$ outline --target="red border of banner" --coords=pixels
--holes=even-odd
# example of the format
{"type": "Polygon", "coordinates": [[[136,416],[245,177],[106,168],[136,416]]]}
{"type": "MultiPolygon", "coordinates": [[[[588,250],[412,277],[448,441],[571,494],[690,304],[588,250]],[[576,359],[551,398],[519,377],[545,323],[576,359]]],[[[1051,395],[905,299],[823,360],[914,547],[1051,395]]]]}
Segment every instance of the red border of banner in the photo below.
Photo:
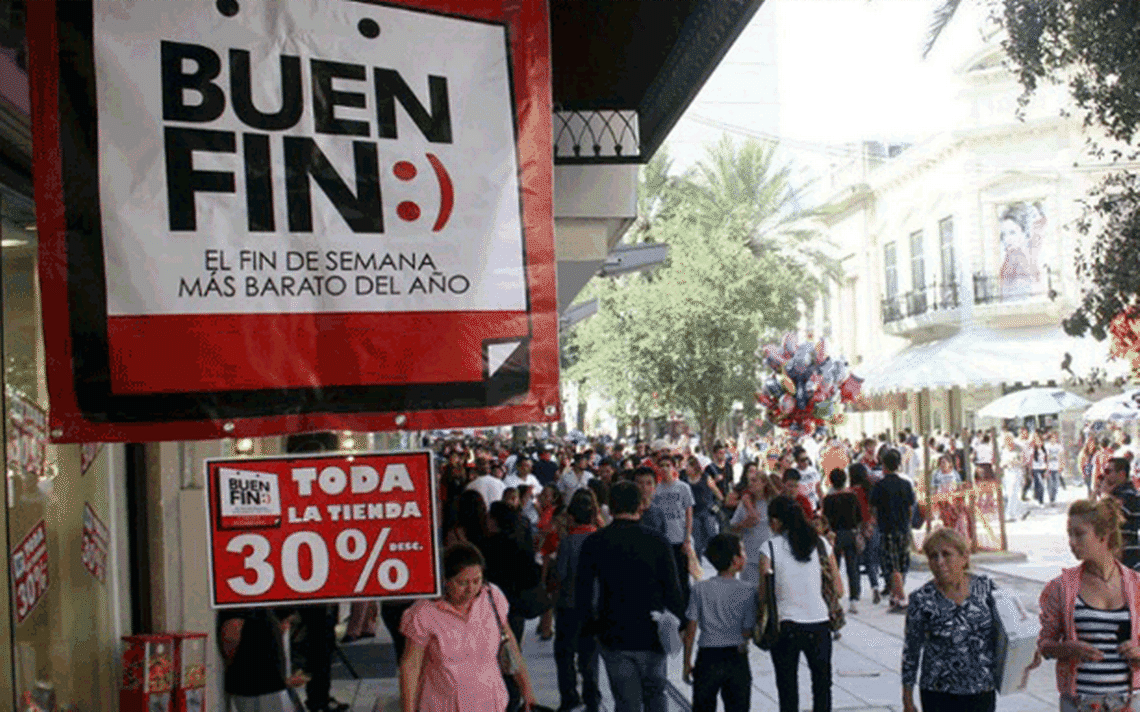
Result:
{"type": "MultiPolygon", "coordinates": [[[[552,107],[548,5],[542,0],[489,2],[485,0],[409,0],[377,3],[505,24],[509,32],[518,136],[519,177],[524,227],[530,328],[528,392],[499,406],[382,413],[306,413],[298,415],[129,423],[97,423],[86,420],[77,401],[72,363],[76,356],[70,330],[67,243],[60,136],[58,44],[55,1],[28,4],[27,37],[30,57],[52,57],[52,62],[30,61],[29,81],[33,111],[34,176],[39,242],[39,261],[49,393],[52,442],[184,440],[267,435],[327,429],[374,431],[473,427],[556,420],[560,413],[558,327],[553,221],[552,107]]],[[[147,363],[145,350],[132,350],[122,362],[111,353],[114,392],[132,396],[130,373],[149,368],[151,375],[173,370],[167,363],[147,363]]],[[[334,315],[283,314],[276,316],[303,331],[334,315]]],[[[293,372],[285,386],[360,385],[373,373],[350,377],[340,384],[314,383],[293,372]]],[[[428,373],[411,374],[406,383],[432,382],[428,373]]],[[[163,376],[172,389],[179,388],[176,371],[163,376]]],[[[108,319],[109,332],[124,325],[117,318],[108,319]]],[[[430,319],[433,313],[414,315],[430,319]]],[[[172,317],[172,321],[194,317],[172,317]]]]}

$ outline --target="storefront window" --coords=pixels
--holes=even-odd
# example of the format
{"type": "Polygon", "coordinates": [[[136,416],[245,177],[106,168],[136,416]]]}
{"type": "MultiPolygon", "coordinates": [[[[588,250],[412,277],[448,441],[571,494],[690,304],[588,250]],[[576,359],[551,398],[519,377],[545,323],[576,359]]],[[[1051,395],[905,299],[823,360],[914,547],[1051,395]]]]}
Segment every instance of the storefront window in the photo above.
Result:
{"type": "Polygon", "coordinates": [[[0,186],[0,286],[3,302],[2,350],[4,375],[7,552],[2,565],[7,576],[0,598],[9,614],[0,625],[6,647],[10,642],[11,664],[3,668],[15,678],[0,678],[0,708],[8,708],[11,699],[15,709],[26,709],[33,700],[46,710],[114,710],[117,706],[117,638],[121,631],[115,623],[116,577],[111,574],[110,493],[107,459],[96,447],[48,445],[48,404],[36,259],[35,215],[29,200],[0,186]]]}

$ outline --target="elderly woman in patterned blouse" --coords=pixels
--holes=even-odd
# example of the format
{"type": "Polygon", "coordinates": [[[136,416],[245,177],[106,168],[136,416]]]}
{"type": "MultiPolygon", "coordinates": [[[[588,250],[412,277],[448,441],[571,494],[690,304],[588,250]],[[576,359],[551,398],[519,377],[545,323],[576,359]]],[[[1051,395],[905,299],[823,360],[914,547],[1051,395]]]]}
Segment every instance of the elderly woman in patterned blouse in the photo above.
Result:
{"type": "Polygon", "coordinates": [[[994,584],[988,577],[969,574],[969,544],[958,531],[943,527],[929,535],[922,546],[934,579],[910,595],[907,611],[902,667],[902,700],[904,712],[915,712],[914,685],[918,681],[923,712],[993,712],[995,705],[994,671],[996,655],[996,635],[992,605],[994,584]],[[921,675],[919,669],[920,652],[922,657],[921,675]]]}

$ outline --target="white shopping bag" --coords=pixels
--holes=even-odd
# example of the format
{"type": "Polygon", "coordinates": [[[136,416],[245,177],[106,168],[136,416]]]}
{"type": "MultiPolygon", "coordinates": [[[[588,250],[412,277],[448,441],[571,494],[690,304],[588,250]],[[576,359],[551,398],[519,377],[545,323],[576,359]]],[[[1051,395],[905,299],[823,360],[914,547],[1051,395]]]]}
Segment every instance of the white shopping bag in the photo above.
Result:
{"type": "Polygon", "coordinates": [[[673,613],[667,610],[649,612],[652,618],[658,626],[659,638],[665,654],[671,656],[682,651],[683,647],[682,641],[679,633],[680,621],[673,613]]]}
{"type": "Polygon", "coordinates": [[[995,588],[993,595],[997,639],[995,684],[1000,694],[1011,694],[1025,689],[1030,667],[1035,657],[1040,626],[1036,618],[1028,613],[1015,594],[995,588]]]}

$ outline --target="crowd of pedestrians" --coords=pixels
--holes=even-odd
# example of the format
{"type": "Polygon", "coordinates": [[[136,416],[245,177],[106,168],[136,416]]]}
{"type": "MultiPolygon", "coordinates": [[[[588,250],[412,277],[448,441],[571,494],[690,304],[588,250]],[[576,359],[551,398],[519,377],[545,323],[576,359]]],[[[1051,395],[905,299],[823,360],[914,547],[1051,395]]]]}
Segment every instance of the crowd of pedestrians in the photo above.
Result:
{"type": "MultiPolygon", "coordinates": [[[[836,439],[804,438],[755,441],[742,451],[719,441],[706,451],[667,441],[551,443],[517,450],[487,442],[444,441],[438,449],[444,543],[454,547],[473,547],[483,553],[482,580],[507,603],[502,619],[514,642],[521,639],[526,618],[537,618],[539,638],[553,637],[561,710],[599,708],[598,670],[603,666],[617,710],[664,710],[667,702],[666,655],[662,634],[673,626],[680,637],[695,710],[715,710],[718,696],[727,711],[751,709],[747,640],[754,637],[760,589],[771,580],[780,631],[770,650],[782,709],[798,709],[796,669],[802,655],[811,670],[814,710],[831,709],[831,643],[841,635],[825,580],[839,581],[837,560],[846,562],[847,584],[837,586],[849,613],[857,613],[867,574],[874,605],[888,595],[892,611],[906,612],[901,580],[909,568],[911,515],[916,499],[911,481],[897,474],[903,462],[894,444],[870,440],[858,449],[836,439]],[[888,588],[879,590],[879,564],[883,565],[888,588]],[[706,563],[718,573],[706,577],[706,563]]],[[[528,706],[528,684],[517,673],[503,676],[509,712],[528,706]]],[[[405,709],[440,709],[426,704],[405,685],[405,709]]],[[[408,612],[396,633],[408,628],[408,612]]],[[[460,693],[489,695],[483,688],[460,693]]]]}
{"type": "MultiPolygon", "coordinates": [[[[920,441],[907,433],[851,442],[822,437],[757,440],[741,450],[717,442],[708,452],[667,441],[550,443],[519,449],[485,441],[443,441],[437,447],[445,596],[433,601],[353,604],[346,639],[373,634],[378,617],[391,632],[399,658],[402,711],[531,710],[536,701],[520,646],[527,620],[537,620],[537,636],[553,641],[561,711],[599,709],[599,671],[604,669],[617,712],[667,709],[667,655],[680,652],[695,711],[751,709],[750,653],[771,656],[781,712],[799,710],[797,669],[802,656],[809,669],[813,711],[831,710],[832,648],[847,615],[876,604],[905,617],[905,646],[901,662],[903,710],[995,710],[998,649],[994,582],[969,570],[971,541],[952,525],[934,529],[921,544],[934,578],[907,597],[904,586],[914,545],[912,530],[923,523],[915,486],[921,458],[935,464],[928,485],[937,492],[960,486],[964,455],[957,439],[920,441]],[[750,649],[771,618],[776,626],[762,653],[750,649]]],[[[1140,577],[1140,496],[1133,482],[1133,459],[1124,455],[1119,439],[1112,448],[1098,442],[1082,449],[1079,470],[1088,466],[1089,497],[1069,507],[1068,541],[1081,565],[1064,571],[1041,595],[1042,627],[1037,658],[1056,658],[1060,709],[1130,710],[1140,663],[1140,577]]],[[[251,639],[271,637],[290,622],[259,614],[228,616],[220,623],[226,660],[246,660],[251,639]]],[[[1023,460],[1029,474],[1016,482],[1015,496],[1050,492],[1054,478],[1048,446],[1023,460]]],[[[1003,451],[970,446],[974,477],[1000,479],[1003,474],[1003,451]]],[[[273,681],[282,688],[312,683],[300,678],[273,681]]],[[[981,433],[976,445],[993,445],[981,433]]]]}

